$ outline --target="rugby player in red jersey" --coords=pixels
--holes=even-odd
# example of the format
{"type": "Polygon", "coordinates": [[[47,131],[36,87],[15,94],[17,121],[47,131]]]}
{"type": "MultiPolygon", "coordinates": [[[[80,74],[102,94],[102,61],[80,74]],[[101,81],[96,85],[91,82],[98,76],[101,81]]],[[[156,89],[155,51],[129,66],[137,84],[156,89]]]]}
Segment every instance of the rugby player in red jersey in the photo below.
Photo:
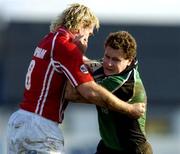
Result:
{"type": "Polygon", "coordinates": [[[12,115],[9,120],[7,134],[8,132],[8,154],[22,153],[31,154],[46,154],[50,153],[59,154],[64,154],[64,140],[62,132],[59,127],[59,123],[62,123],[64,111],[67,105],[67,101],[64,98],[65,87],[67,81],[70,81],[71,85],[76,88],[79,93],[85,98],[91,100],[93,104],[103,106],[134,116],[140,116],[145,109],[145,105],[141,103],[134,105],[130,105],[122,101],[102,87],[96,84],[83,61],[83,51],[86,51],[89,36],[93,33],[93,30],[99,28],[99,20],[88,7],[78,4],[72,4],[71,6],[64,10],[62,14],[54,21],[52,23],[50,27],[50,32],[40,41],[35,50],[26,75],[24,97],[20,105],[20,109],[14,113],[12,115]]]}

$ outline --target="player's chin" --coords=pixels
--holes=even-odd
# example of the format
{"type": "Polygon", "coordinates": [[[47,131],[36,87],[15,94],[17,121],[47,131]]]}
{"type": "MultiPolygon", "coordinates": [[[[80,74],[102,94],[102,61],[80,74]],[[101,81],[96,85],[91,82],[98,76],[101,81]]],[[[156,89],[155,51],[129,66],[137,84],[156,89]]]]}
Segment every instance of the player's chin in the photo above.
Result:
{"type": "Polygon", "coordinates": [[[113,75],[113,72],[106,69],[104,69],[104,73],[106,76],[113,75]]]}

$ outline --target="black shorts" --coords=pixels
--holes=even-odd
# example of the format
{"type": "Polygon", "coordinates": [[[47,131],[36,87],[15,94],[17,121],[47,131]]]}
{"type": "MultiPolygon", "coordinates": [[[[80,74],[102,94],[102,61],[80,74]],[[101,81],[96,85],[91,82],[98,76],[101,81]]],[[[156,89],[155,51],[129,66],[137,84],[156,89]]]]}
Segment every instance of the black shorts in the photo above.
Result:
{"type": "Polygon", "coordinates": [[[109,148],[104,144],[102,140],[101,140],[98,145],[97,148],[97,150],[95,154],[153,154],[152,148],[150,144],[146,141],[146,142],[133,148],[129,148],[125,151],[120,151],[109,148]]]}

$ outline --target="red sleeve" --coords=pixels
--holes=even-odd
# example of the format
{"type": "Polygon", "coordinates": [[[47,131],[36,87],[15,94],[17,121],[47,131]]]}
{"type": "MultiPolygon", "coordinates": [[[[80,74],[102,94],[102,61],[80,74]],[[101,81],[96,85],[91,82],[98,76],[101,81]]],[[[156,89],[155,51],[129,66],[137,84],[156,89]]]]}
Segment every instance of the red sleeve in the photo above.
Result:
{"type": "Polygon", "coordinates": [[[74,87],[86,82],[92,81],[93,79],[93,78],[89,72],[87,67],[86,66],[83,61],[83,56],[81,52],[77,46],[73,43],[68,41],[69,40],[64,41],[61,37],[61,39],[58,39],[55,45],[54,51],[55,50],[54,54],[55,60],[59,61],[61,64],[61,69],[66,76],[71,82],[74,87]]]}

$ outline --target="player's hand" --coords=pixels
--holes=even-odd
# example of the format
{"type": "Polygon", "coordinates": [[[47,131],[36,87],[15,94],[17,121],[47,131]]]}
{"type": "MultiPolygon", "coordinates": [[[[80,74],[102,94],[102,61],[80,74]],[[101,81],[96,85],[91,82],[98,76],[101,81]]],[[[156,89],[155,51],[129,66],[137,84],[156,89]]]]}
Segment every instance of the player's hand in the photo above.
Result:
{"type": "Polygon", "coordinates": [[[130,115],[129,113],[130,117],[137,119],[138,118],[139,118],[144,115],[144,114],[146,110],[146,104],[144,103],[135,103],[133,104],[129,104],[131,105],[130,108],[130,115]]]}
{"type": "Polygon", "coordinates": [[[85,61],[85,63],[88,67],[90,72],[93,73],[94,72],[101,67],[102,67],[102,63],[100,61],[94,60],[88,60],[90,61],[85,61]]]}

